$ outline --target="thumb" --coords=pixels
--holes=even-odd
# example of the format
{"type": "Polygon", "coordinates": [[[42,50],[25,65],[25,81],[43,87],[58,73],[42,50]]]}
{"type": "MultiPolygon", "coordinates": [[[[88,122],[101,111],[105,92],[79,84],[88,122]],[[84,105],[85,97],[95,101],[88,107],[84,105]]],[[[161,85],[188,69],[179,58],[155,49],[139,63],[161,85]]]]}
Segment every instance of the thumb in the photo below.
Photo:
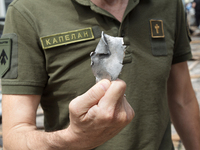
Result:
{"type": "Polygon", "coordinates": [[[103,79],[97,83],[85,93],[83,95],[79,96],[71,101],[70,104],[69,109],[74,112],[75,110],[75,114],[80,115],[84,114],[92,107],[98,103],[100,99],[104,96],[109,87],[110,87],[111,83],[109,80],[105,79],[103,79]]]}

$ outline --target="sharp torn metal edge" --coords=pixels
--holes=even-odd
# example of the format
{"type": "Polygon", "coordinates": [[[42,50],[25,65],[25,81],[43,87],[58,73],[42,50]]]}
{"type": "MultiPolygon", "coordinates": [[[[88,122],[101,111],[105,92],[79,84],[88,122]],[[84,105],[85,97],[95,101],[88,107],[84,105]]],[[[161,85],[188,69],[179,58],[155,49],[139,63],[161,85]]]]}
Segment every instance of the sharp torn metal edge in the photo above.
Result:
{"type": "Polygon", "coordinates": [[[125,55],[125,50],[126,46],[124,45],[123,38],[121,37],[113,37],[103,33],[105,32],[102,32],[100,41],[99,42],[94,52],[91,52],[90,57],[91,55],[91,66],[93,73],[96,78],[96,82],[98,82],[103,79],[107,79],[111,81],[116,80],[118,77],[122,69],[123,65],[123,59],[125,55]]]}

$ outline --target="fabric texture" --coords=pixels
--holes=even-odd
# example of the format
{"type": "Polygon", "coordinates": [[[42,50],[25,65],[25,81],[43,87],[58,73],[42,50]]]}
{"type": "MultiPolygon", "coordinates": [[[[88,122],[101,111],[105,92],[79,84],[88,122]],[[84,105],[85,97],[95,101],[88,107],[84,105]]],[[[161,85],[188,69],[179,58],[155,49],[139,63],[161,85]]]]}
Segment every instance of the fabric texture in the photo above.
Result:
{"type": "MultiPolygon", "coordinates": [[[[42,95],[41,101],[41,105],[44,110],[45,126],[45,131],[56,131],[67,127],[69,123],[69,115],[68,104],[74,98],[82,94],[95,84],[95,80],[90,65],[90,53],[94,51],[101,37],[85,41],[78,42],[46,49],[42,49],[40,38],[53,35],[82,29],[90,27],[92,28],[98,26],[100,30],[109,35],[123,37],[127,47],[123,70],[119,77],[127,83],[126,96],[127,99],[135,111],[136,115],[132,122],[127,126],[116,136],[95,150],[173,150],[173,145],[171,139],[170,120],[167,99],[167,82],[169,75],[171,65],[185,61],[191,58],[191,54],[188,34],[186,26],[185,15],[181,0],[129,0],[128,6],[125,12],[122,23],[116,20],[111,14],[95,5],[88,0],[16,0],[9,6],[8,10],[3,34],[15,33],[18,38],[18,75],[16,79],[2,79],[2,89],[3,94],[33,94],[42,95]],[[150,22],[151,19],[163,21],[164,38],[158,38],[152,39],[151,35],[150,22]]],[[[61,38],[78,39],[79,37],[75,35],[66,35],[66,37],[59,37],[61,38]]],[[[59,42],[59,38],[54,40],[52,42],[59,42]]]]}

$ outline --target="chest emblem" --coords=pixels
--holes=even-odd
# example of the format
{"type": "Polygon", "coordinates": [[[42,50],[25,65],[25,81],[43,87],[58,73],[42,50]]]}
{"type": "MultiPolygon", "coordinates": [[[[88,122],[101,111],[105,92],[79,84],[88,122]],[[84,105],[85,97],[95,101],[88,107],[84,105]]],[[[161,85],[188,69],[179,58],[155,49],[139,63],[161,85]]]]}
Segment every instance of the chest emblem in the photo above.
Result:
{"type": "Polygon", "coordinates": [[[163,21],[161,20],[157,20],[151,19],[150,22],[151,36],[153,38],[164,38],[165,36],[163,26],[163,21]]]}

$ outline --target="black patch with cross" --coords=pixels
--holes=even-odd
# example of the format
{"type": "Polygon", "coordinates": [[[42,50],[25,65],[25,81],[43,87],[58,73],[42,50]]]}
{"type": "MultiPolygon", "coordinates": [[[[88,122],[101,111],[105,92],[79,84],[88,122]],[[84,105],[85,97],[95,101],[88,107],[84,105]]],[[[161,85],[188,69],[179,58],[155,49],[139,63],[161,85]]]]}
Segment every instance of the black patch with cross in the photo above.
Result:
{"type": "Polygon", "coordinates": [[[164,28],[163,21],[161,20],[155,19],[151,19],[150,22],[150,34],[152,53],[155,56],[167,56],[168,52],[167,51],[165,39],[164,28]]]}
{"type": "Polygon", "coordinates": [[[152,38],[164,38],[165,37],[164,32],[163,25],[163,21],[161,20],[150,20],[151,35],[152,38]]]}

